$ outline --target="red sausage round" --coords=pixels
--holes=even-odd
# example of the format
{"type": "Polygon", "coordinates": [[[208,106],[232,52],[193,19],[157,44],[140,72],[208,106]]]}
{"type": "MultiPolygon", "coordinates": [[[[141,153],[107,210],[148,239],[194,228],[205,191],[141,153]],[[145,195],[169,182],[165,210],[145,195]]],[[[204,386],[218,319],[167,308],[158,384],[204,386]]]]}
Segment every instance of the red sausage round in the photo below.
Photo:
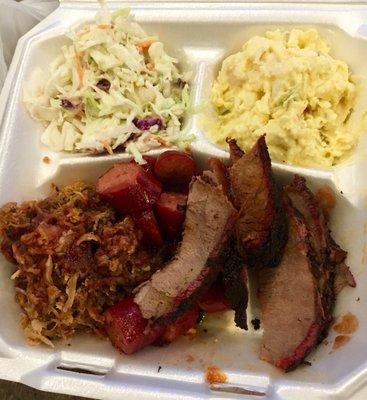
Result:
{"type": "Polygon", "coordinates": [[[136,225],[143,233],[143,238],[146,243],[155,245],[156,246],[163,246],[163,241],[159,226],[152,210],[146,210],[139,213],[135,213],[131,215],[136,225]]]}
{"type": "Polygon", "coordinates": [[[159,180],[163,183],[168,184],[180,185],[189,183],[194,175],[196,174],[196,166],[195,162],[191,156],[183,152],[172,150],[163,153],[158,157],[154,167],[155,174],[159,180]]]}
{"type": "Polygon", "coordinates": [[[185,213],[187,200],[187,196],[183,194],[177,193],[166,193],[162,193],[155,206],[155,210],[161,227],[164,232],[170,237],[175,237],[179,236],[182,232],[182,228],[185,217],[185,213]]]}
{"type": "Polygon", "coordinates": [[[98,179],[96,186],[96,190],[98,194],[115,208],[121,212],[127,214],[148,209],[156,202],[160,195],[162,190],[162,184],[148,171],[144,170],[144,168],[134,162],[122,163],[114,165],[114,166],[98,179]]]}
{"type": "Polygon", "coordinates": [[[119,351],[127,354],[131,354],[152,343],[163,333],[165,329],[164,326],[154,325],[155,326],[148,325],[148,320],[144,319],[137,304],[134,303],[133,298],[126,298],[117,304],[107,309],[105,313],[105,328],[111,342],[119,351]]]}

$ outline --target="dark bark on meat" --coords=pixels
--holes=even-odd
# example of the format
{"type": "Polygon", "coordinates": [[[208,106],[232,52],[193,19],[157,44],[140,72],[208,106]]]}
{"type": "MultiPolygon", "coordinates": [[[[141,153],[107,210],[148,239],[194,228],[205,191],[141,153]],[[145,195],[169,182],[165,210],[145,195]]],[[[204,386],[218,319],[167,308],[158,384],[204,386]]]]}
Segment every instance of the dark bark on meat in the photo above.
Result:
{"type": "Polygon", "coordinates": [[[235,316],[234,321],[239,328],[247,330],[248,329],[247,322],[247,311],[246,313],[248,302],[248,286],[247,267],[242,258],[237,252],[235,248],[235,240],[233,237],[229,249],[229,254],[224,264],[222,277],[224,285],[226,297],[227,297],[230,303],[231,307],[235,312],[235,316]]]}
{"type": "Polygon", "coordinates": [[[229,179],[228,170],[227,168],[222,161],[217,158],[212,158],[208,159],[208,164],[216,179],[219,185],[221,185],[223,192],[232,202],[233,198],[232,200],[233,193],[232,195],[229,179]]]}
{"type": "Polygon", "coordinates": [[[264,137],[262,135],[251,150],[236,161],[229,170],[235,205],[239,211],[239,218],[235,229],[240,253],[245,256],[249,266],[255,266],[259,264],[272,267],[279,263],[287,237],[287,223],[279,190],[274,181],[271,168],[271,163],[264,137]]]}
{"type": "Polygon", "coordinates": [[[237,161],[245,154],[243,150],[237,145],[237,141],[234,139],[227,138],[226,141],[227,142],[229,146],[230,156],[230,164],[232,165],[237,161]]]}
{"type": "Polygon", "coordinates": [[[336,264],[336,266],[334,284],[334,291],[335,295],[339,294],[341,290],[348,286],[353,288],[356,287],[356,282],[353,275],[350,270],[348,266],[343,262],[336,264]]]}
{"type": "Polygon", "coordinates": [[[347,252],[340,248],[340,247],[334,240],[330,235],[329,237],[330,245],[330,249],[329,258],[332,265],[334,266],[335,270],[334,284],[333,287],[336,296],[343,288],[348,287],[356,287],[356,282],[353,275],[350,270],[348,266],[345,262],[347,256],[347,252]]]}

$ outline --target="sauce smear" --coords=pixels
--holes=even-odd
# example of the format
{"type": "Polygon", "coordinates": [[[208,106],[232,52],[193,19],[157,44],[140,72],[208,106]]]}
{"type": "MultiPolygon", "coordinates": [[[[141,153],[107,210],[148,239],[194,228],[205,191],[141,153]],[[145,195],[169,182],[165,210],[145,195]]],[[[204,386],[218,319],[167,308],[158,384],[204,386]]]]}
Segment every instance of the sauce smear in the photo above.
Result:
{"type": "Polygon", "coordinates": [[[226,374],[221,371],[218,367],[214,366],[208,366],[206,372],[206,381],[211,384],[218,383],[226,383],[228,379],[227,378],[226,374]]]}
{"type": "Polygon", "coordinates": [[[355,332],[358,328],[359,324],[357,317],[353,314],[349,312],[347,314],[343,315],[341,321],[333,326],[333,330],[338,333],[341,334],[351,334],[355,332]]]}
{"type": "Polygon", "coordinates": [[[336,200],[334,192],[329,186],[325,185],[316,191],[315,196],[321,207],[325,215],[328,216],[335,206],[336,202],[336,200]]]}
{"type": "Polygon", "coordinates": [[[334,350],[338,349],[346,344],[350,341],[351,337],[346,335],[339,335],[335,337],[333,346],[333,350],[334,350]]]}

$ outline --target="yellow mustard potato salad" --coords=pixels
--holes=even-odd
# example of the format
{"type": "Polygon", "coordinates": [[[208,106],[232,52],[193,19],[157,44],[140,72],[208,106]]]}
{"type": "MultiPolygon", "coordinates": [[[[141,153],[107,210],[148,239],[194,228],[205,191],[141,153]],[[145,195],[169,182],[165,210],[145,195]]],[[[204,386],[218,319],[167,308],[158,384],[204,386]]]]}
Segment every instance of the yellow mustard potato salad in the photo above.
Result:
{"type": "Polygon", "coordinates": [[[207,125],[210,138],[218,144],[224,146],[227,137],[235,138],[244,150],[249,150],[258,137],[265,133],[270,154],[273,160],[302,166],[330,167],[344,159],[356,145],[361,129],[348,130],[348,120],[356,102],[358,89],[355,77],[351,76],[347,64],[330,56],[330,48],[314,29],[304,30],[294,29],[290,31],[275,30],[267,32],[264,37],[256,36],[246,42],[241,51],[226,58],[212,88],[211,99],[216,115],[207,125]]]}

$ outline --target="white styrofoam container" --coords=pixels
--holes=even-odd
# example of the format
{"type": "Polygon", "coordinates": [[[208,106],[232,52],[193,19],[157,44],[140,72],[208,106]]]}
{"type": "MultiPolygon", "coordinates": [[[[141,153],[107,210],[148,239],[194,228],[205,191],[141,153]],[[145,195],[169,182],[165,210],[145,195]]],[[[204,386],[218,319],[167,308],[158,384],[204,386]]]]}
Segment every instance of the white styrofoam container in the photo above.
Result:
{"type": "MultiPolygon", "coordinates": [[[[254,390],[265,393],[266,399],[367,399],[367,274],[365,266],[367,259],[367,185],[364,180],[367,169],[367,139],[364,135],[353,157],[340,166],[330,169],[299,168],[272,163],[278,180],[286,182],[295,172],[305,176],[313,190],[327,184],[336,191],[337,203],[330,223],[335,238],[349,253],[348,262],[357,280],[357,289],[345,289],[339,297],[335,313],[336,318],[349,310],[359,318],[359,328],[348,344],[336,351],[332,351],[334,333],[330,332],[327,345],[323,344],[307,358],[313,365],[285,374],[258,359],[262,331],[242,331],[234,327],[232,312],[207,317],[194,340],[183,337],[167,348],[149,347],[131,357],[118,354],[108,342],[88,336],[79,336],[68,342],[58,342],[55,348],[27,346],[19,325],[19,309],[14,300],[13,285],[9,279],[13,268],[1,258],[0,265],[0,379],[18,381],[42,390],[102,399],[187,399],[255,397],[247,394],[231,394],[232,388],[254,390]],[[227,374],[230,388],[220,392],[209,388],[204,379],[205,370],[208,365],[216,365],[227,374]]],[[[367,5],[257,3],[137,2],[129,4],[136,19],[147,31],[159,35],[169,51],[181,59],[184,67],[193,69],[192,100],[195,106],[207,100],[212,82],[223,58],[241,47],[242,43],[253,35],[275,27],[315,27],[331,42],[333,55],[347,61],[354,73],[367,75],[367,5]]],[[[112,163],[129,158],[122,154],[111,156],[64,155],[51,152],[40,144],[41,126],[30,118],[21,102],[22,86],[35,66],[46,67],[66,40],[63,35],[70,27],[92,19],[99,5],[87,2],[63,2],[59,8],[20,40],[0,100],[0,204],[40,197],[48,192],[50,183],[64,184],[79,179],[92,181],[112,163]],[[52,161],[46,165],[41,159],[47,155],[52,161]]],[[[192,150],[198,161],[203,163],[209,154],[226,158],[228,153],[207,142],[199,126],[197,114],[187,117],[184,128],[197,136],[192,150]]],[[[259,314],[253,298],[249,308],[249,319],[259,314]]],[[[112,2],[110,8],[122,7],[127,3],[112,2]]]]}

